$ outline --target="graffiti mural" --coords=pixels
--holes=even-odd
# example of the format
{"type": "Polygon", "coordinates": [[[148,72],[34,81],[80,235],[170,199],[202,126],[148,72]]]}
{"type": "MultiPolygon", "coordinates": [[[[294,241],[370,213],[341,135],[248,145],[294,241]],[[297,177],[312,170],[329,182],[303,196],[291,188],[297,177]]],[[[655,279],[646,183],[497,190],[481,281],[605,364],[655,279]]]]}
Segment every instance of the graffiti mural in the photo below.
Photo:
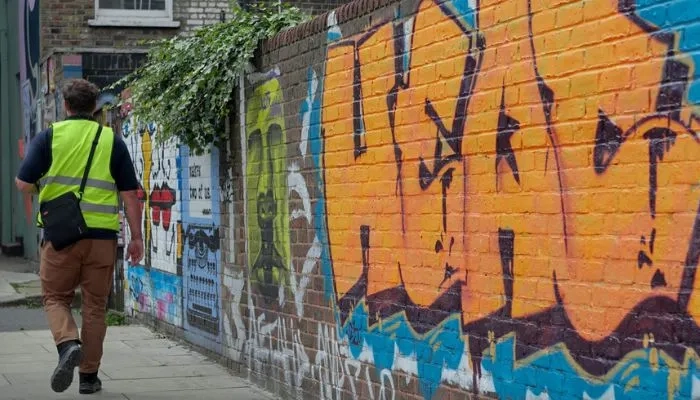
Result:
{"type": "Polygon", "coordinates": [[[699,375],[700,313],[695,287],[700,241],[698,174],[693,166],[700,154],[692,58],[673,55],[690,44],[664,28],[656,15],[635,12],[635,3],[600,0],[573,3],[556,11],[557,21],[593,12],[608,17],[594,27],[550,32],[553,15],[544,1],[512,0],[503,8],[498,1],[480,2],[478,11],[461,2],[421,0],[410,17],[387,20],[356,36],[343,36],[339,28],[330,29],[322,82],[308,81],[309,88],[317,86],[323,101],[312,106],[309,136],[324,191],[313,218],[321,239],[328,294],[336,305],[340,339],[348,342],[352,359],[371,361],[379,371],[402,371],[418,377],[421,394],[435,399],[443,383],[507,398],[656,398],[662,393],[671,398],[688,398],[699,375]],[[576,49],[555,56],[564,46],[576,49]]]}
{"type": "MultiPolygon", "coordinates": [[[[149,237],[150,231],[149,227],[146,223],[147,204],[146,200],[147,196],[144,186],[149,187],[151,162],[150,153],[150,135],[143,136],[145,130],[142,124],[138,123],[129,110],[124,113],[124,120],[121,126],[121,133],[123,138],[127,144],[137,177],[139,181],[138,197],[140,201],[140,207],[141,221],[143,221],[142,231],[145,238],[149,237]]],[[[150,256],[149,251],[144,251],[144,264],[150,264],[150,256]]],[[[147,247],[149,241],[144,241],[147,247]]]]}
{"type": "MultiPolygon", "coordinates": [[[[215,147],[202,156],[191,155],[187,147],[172,140],[162,142],[156,137],[162,133],[158,124],[139,121],[132,114],[133,103],[126,101],[120,109],[121,122],[120,130],[128,146],[140,184],[138,195],[140,201],[145,245],[145,258],[141,266],[127,268],[144,268],[151,275],[168,276],[180,283],[175,300],[182,311],[175,325],[184,327],[186,338],[212,350],[220,352],[221,316],[221,249],[219,229],[220,223],[219,152],[215,147]]],[[[131,287],[131,292],[140,293],[138,288],[131,287]]],[[[122,96],[128,98],[128,92],[122,96]]]]}
{"type": "Polygon", "coordinates": [[[145,244],[145,264],[177,275],[178,267],[178,240],[181,227],[180,205],[178,201],[179,181],[179,172],[178,167],[179,147],[172,141],[156,144],[154,137],[160,128],[157,124],[138,121],[130,114],[121,125],[121,133],[128,146],[140,184],[138,193],[142,206],[143,229],[145,244]]]}
{"type": "Polygon", "coordinates": [[[188,332],[196,329],[191,336],[193,341],[198,341],[203,334],[212,341],[219,342],[221,300],[220,295],[221,277],[221,258],[219,228],[220,223],[219,168],[218,150],[213,148],[209,154],[198,156],[190,154],[186,146],[180,146],[180,157],[183,168],[181,189],[185,200],[182,208],[183,216],[183,274],[185,289],[184,302],[187,316],[185,325],[188,332]]]}
{"type": "Polygon", "coordinates": [[[287,286],[290,259],[289,227],[286,173],[286,138],[282,91],[279,81],[273,72],[256,86],[247,102],[246,108],[247,160],[246,171],[247,187],[246,191],[247,201],[246,219],[247,217],[248,262],[251,278],[257,291],[263,294],[263,298],[273,304],[275,300],[281,305],[284,297],[284,291],[287,286]]]}
{"type": "Polygon", "coordinates": [[[313,183],[313,159],[308,150],[308,137],[311,107],[319,101],[315,86],[309,89],[304,105],[305,114],[299,120],[303,127],[288,136],[282,108],[281,75],[279,68],[275,67],[266,72],[249,74],[247,78],[253,94],[246,103],[247,126],[241,130],[242,160],[248,174],[242,183],[246,196],[243,203],[250,234],[246,239],[248,268],[234,264],[226,267],[223,276],[223,297],[229,300],[223,304],[224,354],[237,362],[246,363],[248,378],[263,384],[272,380],[284,382],[282,397],[301,399],[305,396],[305,388],[312,380],[319,380],[329,393],[335,384],[329,370],[343,364],[338,358],[341,348],[333,339],[336,331],[327,324],[309,324],[306,306],[309,302],[313,276],[319,264],[321,247],[313,225],[313,204],[311,200],[311,190],[313,183]],[[324,339],[317,342],[327,347],[327,352],[315,354],[307,349],[302,342],[303,335],[325,334],[324,339]],[[287,152],[286,144],[288,140],[299,141],[300,145],[287,152]],[[280,259],[270,266],[256,260],[270,260],[270,255],[280,259]],[[271,248],[263,249],[267,244],[254,242],[262,238],[271,243],[271,248]],[[295,246],[290,248],[290,232],[294,232],[295,246]],[[260,138],[262,132],[268,132],[268,138],[260,138]],[[260,217],[260,211],[268,214],[260,217]],[[261,199],[268,203],[260,204],[261,199]]]}
{"type": "Polygon", "coordinates": [[[127,309],[152,315],[161,320],[177,326],[182,326],[182,308],[181,304],[182,294],[182,278],[156,269],[151,269],[140,266],[129,266],[127,270],[127,280],[126,291],[128,292],[127,309]]]}
{"type": "MultiPolygon", "coordinates": [[[[22,118],[23,143],[19,145],[20,156],[24,158],[23,149],[27,147],[39,128],[41,111],[37,105],[40,97],[39,90],[40,71],[39,67],[40,59],[40,0],[20,0],[18,5],[19,51],[19,81],[22,118]]],[[[24,194],[23,199],[24,212],[27,223],[31,225],[35,218],[32,195],[24,194]]]]}
{"type": "MultiPolygon", "coordinates": [[[[128,120],[122,127],[139,175],[147,260],[127,269],[130,308],[183,327],[186,339],[225,355],[245,368],[248,377],[287,398],[341,399],[464,398],[470,392],[506,399],[700,399],[700,296],[695,289],[700,248],[698,153],[700,149],[695,31],[682,23],[700,18],[686,0],[567,0],[555,4],[538,0],[414,0],[386,6],[358,25],[348,8],[326,14],[326,42],[307,66],[285,61],[248,75],[244,102],[239,106],[239,153],[226,155],[235,165],[221,169],[220,152],[194,157],[185,146],[155,144],[158,126],[128,120]]],[[[281,51],[264,55],[263,61],[277,58],[281,51]]]]}
{"type": "MultiPolygon", "coordinates": [[[[140,208],[144,245],[144,257],[142,264],[136,265],[125,263],[127,309],[148,314],[177,326],[183,326],[183,281],[181,268],[183,255],[182,246],[182,224],[180,217],[178,198],[179,182],[179,151],[177,146],[171,142],[156,144],[155,137],[159,132],[159,127],[153,123],[145,123],[136,119],[130,111],[132,105],[128,103],[122,108],[123,120],[120,126],[120,131],[130,153],[139,182],[138,197],[140,201],[140,208]]],[[[127,223],[124,230],[124,239],[127,244],[132,236],[127,223]]]]}
{"type": "Polygon", "coordinates": [[[39,123],[37,103],[40,97],[40,40],[40,25],[39,8],[40,0],[20,0],[18,10],[19,31],[20,81],[23,118],[24,139],[28,144],[37,132],[39,123]]]}
{"type": "MultiPolygon", "coordinates": [[[[177,166],[178,152],[178,146],[171,141],[158,144],[152,143],[150,187],[148,197],[149,209],[151,266],[172,273],[176,273],[177,257],[178,222],[180,218],[180,203],[178,199],[178,170],[177,166]]],[[[148,136],[152,139],[160,127],[154,123],[150,123],[146,127],[148,136]]]]}

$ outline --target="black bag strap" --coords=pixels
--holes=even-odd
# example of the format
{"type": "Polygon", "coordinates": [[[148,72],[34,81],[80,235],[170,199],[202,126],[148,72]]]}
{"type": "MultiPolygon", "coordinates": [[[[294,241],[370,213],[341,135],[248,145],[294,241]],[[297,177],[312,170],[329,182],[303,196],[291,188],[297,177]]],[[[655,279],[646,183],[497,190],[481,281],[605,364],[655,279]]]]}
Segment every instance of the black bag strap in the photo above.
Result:
{"type": "Polygon", "coordinates": [[[89,173],[96,149],[102,130],[103,126],[99,123],[95,137],[92,143],[91,149],[89,154],[87,162],[79,190],[79,202],[82,198],[87,181],[89,173]]]}

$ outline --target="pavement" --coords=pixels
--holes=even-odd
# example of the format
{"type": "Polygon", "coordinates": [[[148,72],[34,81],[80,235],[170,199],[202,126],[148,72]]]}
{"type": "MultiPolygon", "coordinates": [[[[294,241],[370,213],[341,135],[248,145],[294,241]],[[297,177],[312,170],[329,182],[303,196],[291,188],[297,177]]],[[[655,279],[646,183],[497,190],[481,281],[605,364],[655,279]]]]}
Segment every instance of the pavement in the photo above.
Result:
{"type": "MultiPolygon", "coordinates": [[[[50,377],[57,361],[57,353],[48,330],[26,330],[0,333],[0,400],[80,399],[159,400],[197,399],[218,400],[270,400],[275,398],[253,386],[250,382],[232,375],[223,367],[209,360],[204,356],[138,325],[108,327],[100,375],[103,385],[103,391],[93,395],[78,395],[77,372],[72,386],[64,393],[54,393],[50,388],[50,377]]],[[[0,319],[2,315],[4,309],[0,309],[0,319]]]]}
{"type": "MultiPolygon", "coordinates": [[[[25,306],[9,307],[4,307],[0,308],[0,332],[12,332],[30,330],[43,330],[48,329],[46,317],[42,308],[37,305],[32,307],[25,306]]],[[[81,316],[79,310],[73,310],[73,315],[77,324],[81,324],[81,316]]],[[[2,399],[1,394],[0,399],[2,399]]]]}
{"type": "Polygon", "coordinates": [[[41,295],[40,279],[38,275],[39,269],[38,264],[21,258],[9,257],[0,255],[0,307],[5,306],[16,305],[39,302],[41,295]]]}
{"type": "MultiPolygon", "coordinates": [[[[8,257],[0,254],[0,307],[31,305],[29,306],[39,306],[41,303],[41,283],[39,275],[39,263],[15,257],[8,257]]],[[[73,307],[79,308],[81,303],[81,292],[79,287],[75,292],[75,297],[73,303],[73,307]]]]}
{"type": "MultiPolygon", "coordinates": [[[[73,385],[64,393],[54,393],[50,387],[50,377],[59,358],[43,311],[40,306],[40,283],[38,275],[38,265],[21,259],[0,256],[0,400],[43,400],[47,399],[158,400],[198,399],[215,400],[270,400],[276,398],[243,379],[232,375],[225,368],[183,345],[170,340],[140,325],[108,326],[100,374],[104,390],[94,395],[78,395],[77,369],[73,385]]],[[[80,312],[73,310],[77,325],[81,325],[80,312]]]]}

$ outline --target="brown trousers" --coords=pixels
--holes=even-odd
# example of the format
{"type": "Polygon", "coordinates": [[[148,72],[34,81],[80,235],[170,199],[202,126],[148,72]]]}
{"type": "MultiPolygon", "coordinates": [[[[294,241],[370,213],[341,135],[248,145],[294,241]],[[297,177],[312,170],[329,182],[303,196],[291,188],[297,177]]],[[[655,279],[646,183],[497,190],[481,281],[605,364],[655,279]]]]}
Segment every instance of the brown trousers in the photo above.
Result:
{"type": "Polygon", "coordinates": [[[114,266],[116,261],[117,240],[108,240],[85,239],[57,252],[49,242],[44,242],[41,249],[40,272],[44,309],[56,345],[71,340],[78,340],[82,341],[83,357],[79,368],[79,372],[90,373],[98,371],[103,352],[103,343],[106,332],[106,306],[112,283],[114,266]],[[77,286],[81,287],[82,305],[82,329],[80,336],[71,311],[71,306],[77,286]]]}

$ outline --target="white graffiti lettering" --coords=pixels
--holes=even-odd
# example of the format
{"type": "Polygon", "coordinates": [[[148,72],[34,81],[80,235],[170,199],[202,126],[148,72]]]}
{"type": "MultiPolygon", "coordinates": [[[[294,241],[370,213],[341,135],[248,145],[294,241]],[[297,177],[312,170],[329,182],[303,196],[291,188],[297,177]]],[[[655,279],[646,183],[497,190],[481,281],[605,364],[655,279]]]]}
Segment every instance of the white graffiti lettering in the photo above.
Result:
{"type": "MultiPolygon", "coordinates": [[[[310,127],[311,113],[313,103],[316,97],[316,92],[318,88],[318,81],[316,72],[312,68],[312,75],[307,97],[305,100],[305,110],[302,117],[302,123],[301,138],[299,146],[302,157],[306,157],[306,153],[308,148],[308,140],[310,127]]],[[[331,14],[334,15],[335,11],[331,14]]]]}
{"type": "Polygon", "coordinates": [[[311,204],[308,190],[305,179],[299,171],[299,166],[293,162],[288,169],[287,186],[288,184],[288,196],[296,192],[302,201],[303,209],[296,209],[292,210],[290,220],[293,220],[304,217],[310,225],[312,221],[311,204]]]}
{"type": "Polygon", "coordinates": [[[246,337],[246,328],[240,310],[240,304],[245,282],[243,271],[239,271],[230,275],[224,273],[223,280],[224,287],[229,291],[231,298],[230,305],[230,309],[224,313],[224,331],[227,339],[231,340],[227,347],[228,356],[235,361],[240,361],[246,337]],[[232,328],[235,328],[235,335],[234,333],[232,328]]]}

